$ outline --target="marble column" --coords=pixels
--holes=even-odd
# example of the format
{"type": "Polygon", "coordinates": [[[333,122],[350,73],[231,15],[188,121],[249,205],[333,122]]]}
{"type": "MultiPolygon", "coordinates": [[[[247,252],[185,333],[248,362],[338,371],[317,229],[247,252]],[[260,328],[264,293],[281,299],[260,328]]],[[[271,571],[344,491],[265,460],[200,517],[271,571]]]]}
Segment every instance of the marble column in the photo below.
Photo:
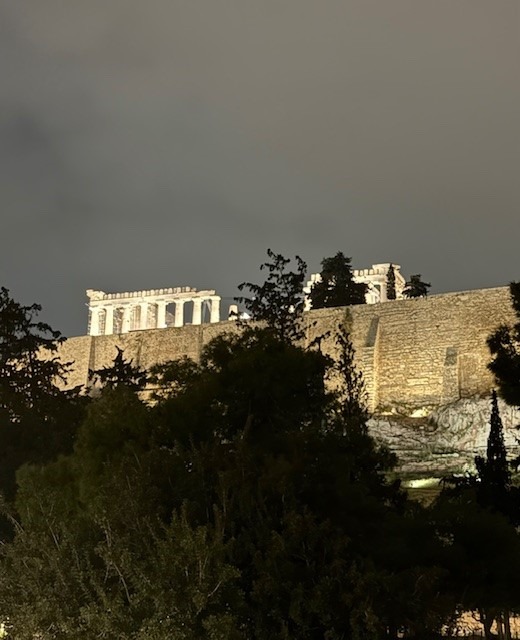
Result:
{"type": "Polygon", "coordinates": [[[174,326],[179,327],[183,326],[184,322],[184,305],[186,301],[185,299],[175,300],[175,307],[174,326]]]}
{"type": "Polygon", "coordinates": [[[200,325],[202,322],[202,298],[193,298],[193,311],[192,324],[196,325],[200,325]]]}
{"type": "Polygon", "coordinates": [[[386,275],[385,277],[381,279],[379,286],[380,292],[380,302],[386,302],[387,300],[387,285],[388,283],[386,275]]]}
{"type": "Polygon", "coordinates": [[[211,296],[210,299],[211,304],[210,315],[210,323],[216,323],[220,321],[220,296],[211,296]]]}
{"type": "Polygon", "coordinates": [[[91,318],[90,321],[90,335],[99,335],[99,319],[100,307],[95,307],[90,309],[91,318]]]}
{"type": "Polygon", "coordinates": [[[166,308],[167,304],[166,301],[157,301],[157,319],[156,328],[166,328],[166,308]]]}
{"type": "Polygon", "coordinates": [[[106,307],[105,326],[105,332],[104,330],[105,335],[112,335],[114,332],[114,306],[110,305],[106,307]]]}
{"type": "Polygon", "coordinates": [[[143,302],[139,304],[140,310],[140,329],[147,329],[148,327],[148,306],[149,306],[147,302],[143,302]]]}
{"type": "Polygon", "coordinates": [[[131,327],[132,311],[132,307],[129,305],[125,305],[123,308],[123,316],[122,320],[121,333],[128,333],[131,327]]]}

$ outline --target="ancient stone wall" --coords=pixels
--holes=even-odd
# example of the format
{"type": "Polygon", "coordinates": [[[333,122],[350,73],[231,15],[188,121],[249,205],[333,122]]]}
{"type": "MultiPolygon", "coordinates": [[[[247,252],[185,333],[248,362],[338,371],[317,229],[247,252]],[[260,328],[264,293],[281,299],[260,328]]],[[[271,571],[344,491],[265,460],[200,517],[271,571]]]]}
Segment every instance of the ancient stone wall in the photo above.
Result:
{"type": "Polygon", "coordinates": [[[490,359],[486,339],[498,325],[515,321],[511,306],[508,288],[500,288],[443,294],[419,299],[391,301],[375,305],[362,305],[349,308],[347,315],[344,309],[322,310],[309,313],[309,322],[313,319],[318,322],[309,332],[316,333],[334,329],[343,317],[349,324],[359,366],[364,372],[372,411],[384,412],[398,408],[402,409],[439,406],[459,399],[488,393],[492,386],[492,378],[486,367],[490,359]]]}
{"type": "MultiPolygon", "coordinates": [[[[356,352],[357,361],[365,376],[371,410],[379,413],[396,412],[412,413],[421,407],[434,408],[460,399],[486,394],[492,388],[492,378],[486,368],[490,358],[485,339],[497,326],[514,320],[507,287],[434,295],[427,298],[391,301],[373,305],[361,305],[348,308],[316,310],[306,313],[307,341],[330,330],[332,334],[340,321],[348,324],[356,352]]],[[[216,324],[198,325],[162,329],[133,331],[124,335],[85,336],[66,340],[60,353],[64,361],[75,361],[73,374],[69,382],[71,386],[86,383],[89,369],[97,369],[110,364],[116,354],[116,346],[123,349],[127,358],[131,358],[134,364],[146,367],[185,355],[197,360],[203,346],[217,334],[235,328],[231,321],[216,324]]]]}

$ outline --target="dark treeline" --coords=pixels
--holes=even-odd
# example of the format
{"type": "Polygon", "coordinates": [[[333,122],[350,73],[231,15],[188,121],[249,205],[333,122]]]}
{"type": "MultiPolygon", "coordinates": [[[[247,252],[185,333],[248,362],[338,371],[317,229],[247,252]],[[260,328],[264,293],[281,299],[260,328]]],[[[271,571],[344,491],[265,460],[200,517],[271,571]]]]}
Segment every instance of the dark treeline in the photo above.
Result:
{"type": "MultiPolygon", "coordinates": [[[[0,617],[9,639],[228,640],[361,640],[438,638],[441,631],[455,635],[457,618],[464,611],[476,611],[488,639],[494,622],[502,638],[510,638],[509,619],[520,610],[520,539],[517,532],[520,502],[507,460],[496,396],[492,400],[488,448],[472,476],[448,479],[437,500],[427,508],[410,499],[393,473],[398,460],[368,434],[362,375],[354,367],[347,308],[332,351],[324,354],[320,340],[302,347],[305,263],[297,258],[295,272],[286,258],[269,251],[264,284],[244,283],[242,303],[259,325],[239,321],[236,331],[216,337],[204,350],[199,364],[185,358],[141,372],[118,350],[112,366],[92,373],[90,390],[59,391],[58,382],[68,370],[53,357],[61,336],[37,320],[38,306],[22,307],[2,288],[0,307],[0,484],[2,499],[0,562],[0,617]]],[[[509,399],[515,383],[507,362],[517,366],[520,324],[489,337],[498,384],[506,379],[509,399]]],[[[351,293],[360,296],[348,275],[349,258],[337,261],[351,293]]],[[[321,288],[318,294],[325,304],[339,296],[321,288]]],[[[321,281],[338,288],[333,272],[321,281]]]]}

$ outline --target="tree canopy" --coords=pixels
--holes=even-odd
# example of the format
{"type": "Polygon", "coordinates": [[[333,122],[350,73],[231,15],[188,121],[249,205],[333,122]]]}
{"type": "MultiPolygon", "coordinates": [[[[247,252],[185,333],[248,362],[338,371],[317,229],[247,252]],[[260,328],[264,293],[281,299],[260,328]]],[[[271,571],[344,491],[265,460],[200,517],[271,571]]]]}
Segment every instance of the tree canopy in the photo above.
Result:
{"type": "Polygon", "coordinates": [[[338,307],[365,303],[365,296],[367,289],[367,284],[354,282],[350,258],[345,256],[341,251],[335,255],[322,260],[321,266],[320,279],[313,284],[310,293],[311,308],[316,309],[328,307],[338,307]]]}
{"type": "Polygon", "coordinates": [[[476,473],[447,478],[445,487],[437,503],[436,524],[441,531],[448,532],[448,549],[447,563],[450,573],[449,588],[463,607],[479,611],[486,638],[492,638],[491,628],[494,621],[505,628],[503,638],[510,640],[509,621],[510,612],[520,604],[520,592],[516,577],[520,568],[520,538],[516,530],[520,515],[520,497],[518,488],[513,485],[508,461],[496,392],[493,391],[486,456],[475,456],[476,473]]]}
{"type": "Polygon", "coordinates": [[[198,365],[183,361],[164,366],[154,373],[155,397],[153,404],[144,402],[132,368],[118,351],[113,365],[98,375],[99,394],[92,399],[76,437],[73,451],[52,462],[24,466],[18,473],[18,492],[10,513],[15,529],[15,538],[0,551],[0,610],[8,619],[13,637],[50,639],[90,637],[147,638],[288,640],[395,637],[398,626],[414,617],[428,620],[426,595],[437,582],[436,571],[415,543],[410,508],[398,482],[386,478],[396,458],[369,437],[362,382],[355,368],[347,330],[338,337],[336,356],[323,354],[317,343],[306,349],[295,342],[299,332],[288,327],[290,318],[297,322],[298,316],[288,303],[285,318],[263,306],[264,326],[248,326],[209,342],[198,365]],[[425,577],[425,589],[414,588],[419,574],[425,577]],[[335,377],[335,390],[325,387],[325,378],[335,377]],[[382,550],[391,544],[391,557],[382,550]]]}
{"type": "Polygon", "coordinates": [[[60,454],[71,450],[74,434],[82,415],[84,402],[79,395],[79,388],[65,393],[59,385],[67,376],[69,365],[61,363],[55,354],[63,338],[47,324],[37,320],[41,307],[36,304],[25,306],[15,301],[3,286],[0,290],[0,492],[9,499],[15,495],[15,472],[23,463],[47,461],[60,454]]]}
{"type": "Polygon", "coordinates": [[[403,295],[408,298],[413,298],[426,297],[428,294],[428,290],[432,284],[421,281],[421,274],[411,275],[409,281],[407,281],[405,287],[403,291],[403,295]]]}
{"type": "Polygon", "coordinates": [[[236,298],[237,302],[244,304],[248,313],[253,320],[265,323],[283,341],[289,341],[298,339],[303,337],[302,319],[305,303],[303,288],[304,287],[307,265],[299,256],[295,256],[296,271],[288,270],[291,260],[268,249],[267,253],[269,260],[260,266],[260,270],[267,270],[268,274],[266,280],[261,284],[246,282],[241,283],[238,287],[240,291],[244,290],[249,291],[250,296],[240,296],[236,298]]]}
{"type": "MultiPolygon", "coordinates": [[[[253,296],[243,300],[261,323],[243,323],[206,344],[199,363],[184,358],[144,372],[133,366],[119,349],[112,365],[94,373],[98,392],[87,401],[72,406],[73,446],[54,448],[47,458],[28,457],[17,468],[16,489],[3,506],[14,534],[0,546],[0,615],[5,620],[9,640],[108,638],[123,640],[382,640],[433,638],[463,610],[480,610],[487,630],[494,619],[507,624],[509,612],[520,609],[517,575],[520,570],[520,546],[512,506],[519,504],[508,468],[496,396],[493,400],[487,456],[477,460],[477,476],[446,492],[430,510],[409,499],[395,475],[396,457],[370,435],[362,375],[357,371],[347,317],[326,348],[319,340],[305,346],[302,336],[302,262],[297,259],[294,273],[285,257],[269,252],[267,283],[243,285],[253,296]]],[[[51,404],[47,415],[52,422],[57,405],[51,404]]]]}

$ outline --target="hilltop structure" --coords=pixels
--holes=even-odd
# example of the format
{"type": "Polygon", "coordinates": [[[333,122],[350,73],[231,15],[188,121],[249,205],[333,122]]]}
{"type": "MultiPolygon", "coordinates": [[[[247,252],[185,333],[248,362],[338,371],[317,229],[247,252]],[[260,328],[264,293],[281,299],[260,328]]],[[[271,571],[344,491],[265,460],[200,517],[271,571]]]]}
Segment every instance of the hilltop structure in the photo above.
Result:
{"type": "MultiPolygon", "coordinates": [[[[399,299],[364,305],[314,310],[306,312],[305,344],[309,344],[318,336],[329,336],[321,342],[324,349],[334,352],[334,332],[340,323],[348,326],[355,351],[356,364],[363,374],[366,387],[368,408],[372,416],[369,425],[372,434],[384,442],[399,455],[403,469],[411,474],[445,474],[450,471],[460,471],[472,465],[475,454],[484,452],[488,433],[489,397],[494,385],[493,377],[487,368],[490,358],[486,340],[499,325],[515,323],[516,318],[511,303],[508,287],[433,295],[418,299],[399,299]]],[[[68,381],[69,386],[88,385],[89,370],[97,370],[111,365],[119,347],[133,364],[148,369],[155,364],[186,356],[198,361],[205,346],[220,333],[238,330],[234,321],[218,322],[220,297],[212,290],[200,291],[185,287],[119,294],[89,291],[90,317],[88,335],[69,339],[60,346],[59,355],[62,361],[75,363],[68,381]],[[193,305],[191,318],[185,318],[184,308],[190,301],[193,305]]],[[[520,411],[502,404],[500,409],[505,429],[506,445],[516,446],[516,426],[520,421],[520,411]]],[[[384,267],[377,272],[358,273],[358,277],[384,278],[384,267]]]]}
{"type": "MultiPolygon", "coordinates": [[[[426,298],[395,300],[377,304],[307,311],[307,330],[306,341],[310,343],[317,335],[333,335],[338,324],[347,321],[356,353],[357,363],[364,375],[371,412],[414,411],[422,407],[436,407],[459,399],[490,393],[494,380],[487,367],[490,358],[485,339],[501,324],[513,323],[515,319],[507,287],[433,295],[426,298]]],[[[124,349],[126,357],[133,359],[134,364],[147,368],[158,362],[177,358],[186,355],[198,361],[202,349],[213,337],[223,332],[237,330],[233,321],[217,322],[216,305],[208,323],[202,323],[198,312],[191,324],[181,324],[180,311],[174,319],[159,322],[156,310],[171,297],[182,302],[197,296],[197,301],[209,294],[216,304],[221,300],[211,292],[196,292],[188,288],[180,290],[154,290],[154,295],[140,297],[141,292],[125,294],[107,294],[90,292],[91,310],[98,313],[97,321],[90,321],[89,335],[68,339],[61,348],[64,359],[76,362],[70,384],[87,384],[88,370],[109,365],[116,353],[116,346],[124,349]],[[111,316],[110,306],[120,309],[121,300],[127,301],[126,325],[116,322],[106,325],[106,315],[111,316]],[[150,312],[152,298],[157,307],[150,312]]],[[[324,341],[325,348],[333,348],[333,336],[324,341]]]]}
{"type": "MultiPolygon", "coordinates": [[[[401,266],[393,263],[379,263],[373,264],[370,268],[360,269],[355,269],[352,271],[353,279],[356,283],[362,283],[367,285],[367,290],[365,296],[365,300],[367,304],[375,304],[387,301],[388,272],[391,265],[393,266],[395,277],[395,285],[396,299],[403,299],[403,291],[406,285],[406,280],[400,272],[401,266]]],[[[304,289],[306,296],[306,309],[310,310],[311,306],[309,295],[312,288],[316,283],[321,281],[321,273],[312,273],[304,289]]]]}
{"type": "Polygon", "coordinates": [[[102,335],[125,334],[131,331],[166,328],[171,326],[180,327],[185,324],[186,307],[191,306],[191,324],[198,325],[202,324],[206,309],[210,324],[220,322],[220,298],[214,290],[199,291],[191,287],[176,287],[119,293],[107,293],[103,291],[88,289],[86,293],[89,300],[89,316],[87,334],[93,336],[102,335]]]}
{"type": "MultiPolygon", "coordinates": [[[[192,287],[185,286],[117,293],[109,293],[99,290],[88,289],[86,293],[89,300],[88,307],[89,311],[87,334],[92,336],[122,334],[138,330],[161,329],[171,327],[181,327],[187,324],[199,325],[205,322],[216,323],[220,321],[220,308],[221,298],[213,289],[199,291],[192,287]]],[[[387,275],[391,263],[378,263],[366,269],[353,270],[353,281],[367,284],[366,304],[374,304],[387,301],[387,275]]],[[[394,264],[396,298],[401,300],[406,281],[400,272],[400,266],[394,264]]],[[[320,280],[320,273],[313,273],[304,290],[306,297],[306,308],[310,310],[310,302],[308,296],[313,285],[320,280]]],[[[232,305],[232,313],[238,313],[237,305],[232,305]]]]}

